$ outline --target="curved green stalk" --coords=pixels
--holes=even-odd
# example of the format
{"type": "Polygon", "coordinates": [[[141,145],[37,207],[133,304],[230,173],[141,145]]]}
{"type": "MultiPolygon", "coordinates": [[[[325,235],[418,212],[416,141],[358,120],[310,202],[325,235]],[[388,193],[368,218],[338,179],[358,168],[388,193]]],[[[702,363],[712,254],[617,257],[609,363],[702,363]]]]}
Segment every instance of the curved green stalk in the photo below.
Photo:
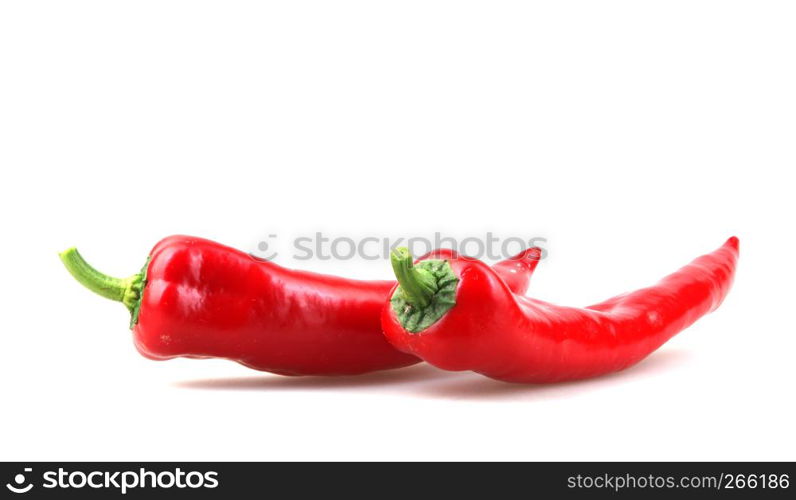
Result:
{"type": "Polygon", "coordinates": [[[123,303],[131,313],[131,327],[137,322],[139,309],[145,283],[146,269],[146,264],[142,271],[127,278],[116,278],[102,273],[91,266],[80,254],[76,248],[72,247],[59,254],[61,261],[73,277],[91,291],[106,298],[123,303]]]}
{"type": "Polygon", "coordinates": [[[391,299],[391,305],[401,325],[409,332],[416,333],[426,329],[444,316],[456,303],[456,290],[458,279],[447,261],[431,259],[422,261],[415,266],[411,255],[407,248],[399,248],[391,253],[391,262],[399,285],[391,299]]]}
{"type": "Polygon", "coordinates": [[[418,307],[427,307],[430,303],[432,298],[438,289],[435,277],[425,269],[413,266],[413,259],[407,248],[402,247],[396,249],[392,252],[390,257],[392,266],[405,298],[410,305],[418,307]]]}

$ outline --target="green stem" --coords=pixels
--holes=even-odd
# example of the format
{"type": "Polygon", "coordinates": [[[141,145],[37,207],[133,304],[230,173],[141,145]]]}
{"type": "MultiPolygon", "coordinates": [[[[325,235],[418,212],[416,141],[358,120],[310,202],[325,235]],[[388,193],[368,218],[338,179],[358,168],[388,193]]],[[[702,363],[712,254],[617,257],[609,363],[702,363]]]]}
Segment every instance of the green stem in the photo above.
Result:
{"type": "Polygon", "coordinates": [[[412,256],[407,248],[402,247],[394,250],[391,254],[391,261],[393,269],[405,298],[407,303],[415,307],[423,308],[428,306],[438,289],[435,277],[426,270],[414,267],[412,256]]]}
{"type": "Polygon", "coordinates": [[[124,298],[125,292],[129,285],[129,280],[109,276],[102,273],[95,269],[85,261],[76,248],[72,247],[65,251],[58,254],[67,269],[74,278],[90,290],[102,296],[112,300],[121,302],[124,298]]]}
{"type": "Polygon", "coordinates": [[[76,248],[72,247],[59,254],[60,258],[67,269],[74,278],[90,290],[106,298],[123,303],[133,315],[133,319],[137,321],[137,313],[144,284],[144,271],[127,278],[118,278],[109,276],[97,270],[85,261],[76,248]]]}

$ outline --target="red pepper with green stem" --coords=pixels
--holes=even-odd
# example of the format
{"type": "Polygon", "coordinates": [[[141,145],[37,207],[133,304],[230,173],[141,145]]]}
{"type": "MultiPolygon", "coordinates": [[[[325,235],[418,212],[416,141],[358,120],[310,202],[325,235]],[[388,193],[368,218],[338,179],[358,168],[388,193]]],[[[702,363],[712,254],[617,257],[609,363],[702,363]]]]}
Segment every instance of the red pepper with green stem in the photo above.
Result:
{"type": "Polygon", "coordinates": [[[642,360],[673,336],[721,304],[732,284],[739,252],[739,239],[732,237],[718,250],[699,258],[653,286],[619,296],[586,308],[563,307],[514,294],[492,270],[478,260],[456,257],[447,260],[429,259],[413,264],[407,249],[399,249],[392,254],[393,267],[399,283],[382,313],[382,324],[386,337],[397,349],[419,357],[433,365],[446,370],[471,370],[499,380],[522,383],[546,383],[593,377],[624,369],[642,360]]]}
{"type": "MultiPolygon", "coordinates": [[[[89,289],[105,297],[124,303],[132,314],[131,326],[136,347],[144,356],[159,360],[177,357],[202,358],[217,357],[231,359],[252,368],[287,375],[348,375],[407,366],[418,362],[417,357],[393,349],[382,335],[379,319],[381,306],[394,285],[392,281],[360,281],[287,269],[209,240],[185,236],[172,236],[161,241],[154,247],[143,270],[129,278],[121,279],[109,277],[92,268],[74,248],[62,253],[61,258],[72,275],[89,289]]],[[[538,249],[530,249],[500,264],[497,269],[519,293],[523,294],[540,255],[538,249]]],[[[443,250],[429,255],[438,258],[455,258],[455,252],[443,250]]]]}

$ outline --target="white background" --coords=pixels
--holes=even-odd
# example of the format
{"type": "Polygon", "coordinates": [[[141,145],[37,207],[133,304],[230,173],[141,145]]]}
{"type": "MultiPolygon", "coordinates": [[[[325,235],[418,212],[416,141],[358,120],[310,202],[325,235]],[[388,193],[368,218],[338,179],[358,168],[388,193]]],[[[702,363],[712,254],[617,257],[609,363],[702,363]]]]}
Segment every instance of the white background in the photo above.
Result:
{"type": "MultiPolygon", "coordinates": [[[[0,356],[0,460],[226,459],[796,459],[794,432],[794,207],[792,171],[796,163],[796,8],[792,2],[683,1],[531,2],[411,1],[159,2],[3,2],[0,12],[0,203],[3,224],[0,356]],[[354,378],[287,378],[255,372],[225,360],[152,362],[140,357],[132,346],[125,308],[83,290],[62,268],[56,252],[76,244],[96,267],[121,277],[137,272],[155,241],[174,232],[204,236],[251,252],[271,232],[286,246],[290,237],[320,230],[336,236],[402,236],[433,233],[545,237],[550,255],[539,267],[530,292],[537,298],[583,306],[652,282],[737,234],[743,249],[736,284],[722,308],[684,332],[636,368],[597,380],[553,386],[517,386],[424,366],[354,378]]],[[[387,263],[298,261],[286,253],[277,259],[284,265],[365,278],[390,276],[387,263]]]]}

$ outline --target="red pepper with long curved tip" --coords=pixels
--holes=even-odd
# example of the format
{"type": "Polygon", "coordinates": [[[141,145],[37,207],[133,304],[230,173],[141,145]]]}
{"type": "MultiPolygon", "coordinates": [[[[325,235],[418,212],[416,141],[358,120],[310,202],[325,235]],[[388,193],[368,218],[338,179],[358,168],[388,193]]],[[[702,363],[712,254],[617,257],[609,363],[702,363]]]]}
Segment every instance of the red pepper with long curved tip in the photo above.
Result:
{"type": "Polygon", "coordinates": [[[739,252],[739,240],[733,236],[718,250],[698,258],[653,286],[619,296],[586,308],[563,307],[514,294],[494,272],[480,261],[464,258],[420,261],[415,265],[405,248],[392,253],[393,266],[399,283],[382,313],[382,326],[389,341],[401,351],[415,355],[435,366],[448,370],[471,370],[499,380],[522,383],[546,383],[593,377],[624,369],[642,360],[673,336],[719,306],[731,288],[739,252]]]}
{"type": "MultiPolygon", "coordinates": [[[[360,281],[287,269],[226,246],[204,239],[185,236],[171,236],[160,241],[153,249],[143,271],[126,279],[111,278],[92,268],[74,248],[61,253],[61,259],[75,278],[95,293],[125,303],[132,315],[131,326],[136,347],[146,357],[160,360],[178,357],[200,358],[217,357],[230,359],[252,368],[287,375],[346,375],[401,367],[419,362],[418,358],[392,348],[382,334],[379,321],[381,306],[394,284],[390,281],[360,281]]],[[[507,275],[515,290],[524,293],[529,275],[537,265],[528,251],[503,263],[500,273],[507,275]]],[[[445,258],[456,256],[450,250],[428,255],[445,258]]]]}

